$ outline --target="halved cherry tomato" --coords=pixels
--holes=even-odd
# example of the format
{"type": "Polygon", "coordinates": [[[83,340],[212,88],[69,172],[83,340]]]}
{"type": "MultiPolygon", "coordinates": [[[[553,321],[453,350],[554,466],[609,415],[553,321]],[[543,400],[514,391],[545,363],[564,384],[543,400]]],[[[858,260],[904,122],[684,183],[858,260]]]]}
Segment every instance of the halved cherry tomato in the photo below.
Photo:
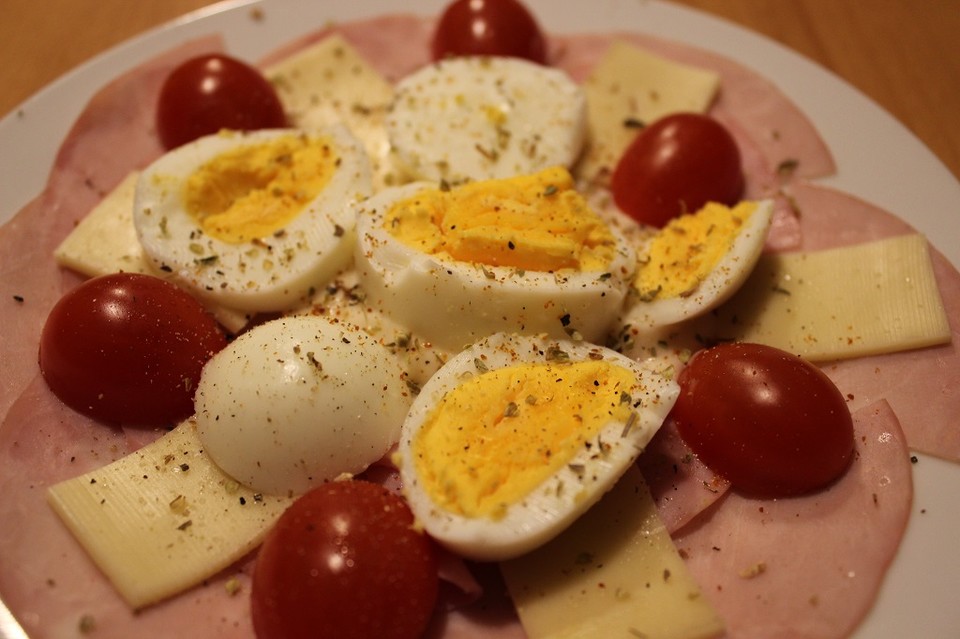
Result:
{"type": "Polygon", "coordinates": [[[245,131],[286,126],[287,119],[278,96],[272,85],[254,68],[241,61],[225,55],[211,54],[190,59],[172,71],[162,86],[157,106],[157,128],[162,144],[169,150],[205,135],[228,129],[245,131]]]}
{"type": "Polygon", "coordinates": [[[713,347],[697,353],[678,377],[681,393],[671,413],[683,438],[700,460],[743,492],[766,497],[777,497],[804,494],[823,488],[841,476],[850,464],[854,448],[852,419],[842,394],[822,371],[807,361],[776,348],[757,344],[733,343],[713,347]]]}
{"type": "Polygon", "coordinates": [[[421,636],[434,610],[438,588],[437,564],[432,543],[424,534],[414,529],[412,513],[404,500],[380,485],[353,480],[325,484],[303,495],[292,504],[269,533],[258,555],[253,578],[251,609],[254,626],[258,639],[414,639],[421,636]]]}
{"type": "Polygon", "coordinates": [[[673,218],[685,213],[694,213],[710,201],[730,205],[738,203],[744,189],[744,178],[739,149],[734,139],[724,126],[708,116],[692,113],[679,113],[662,118],[642,129],[621,157],[612,175],[611,189],[615,202],[620,209],[638,221],[660,228],[673,218]]]}
{"type": "Polygon", "coordinates": [[[482,55],[519,57],[541,64],[546,62],[546,42],[542,31],[531,13],[518,0],[457,0],[446,7],[437,25],[432,44],[432,53],[435,61],[450,56],[482,55]]]}
{"type": "Polygon", "coordinates": [[[226,339],[216,322],[194,298],[172,284],[158,278],[139,274],[121,273],[88,280],[62,297],[49,314],[41,333],[39,364],[46,383],[63,402],[77,411],[106,422],[136,425],[169,425],[193,414],[193,395],[203,366],[210,357],[226,345],[226,339]]]}

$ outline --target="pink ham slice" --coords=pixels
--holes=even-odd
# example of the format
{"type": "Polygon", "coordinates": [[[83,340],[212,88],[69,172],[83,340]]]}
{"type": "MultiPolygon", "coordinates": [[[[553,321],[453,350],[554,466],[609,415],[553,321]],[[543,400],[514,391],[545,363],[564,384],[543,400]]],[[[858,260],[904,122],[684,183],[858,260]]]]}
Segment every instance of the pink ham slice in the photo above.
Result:
{"type": "Polygon", "coordinates": [[[812,179],[832,174],[836,170],[832,155],[810,121],[773,83],[746,67],[728,58],[687,45],[637,33],[560,36],[552,41],[553,63],[565,69],[574,79],[584,80],[613,39],[623,39],[654,53],[681,63],[715,71],[721,75],[721,92],[710,113],[722,119],[729,118],[739,123],[768,160],[769,165],[776,171],[782,164],[796,165],[795,175],[812,179]]]}
{"type": "MultiPolygon", "coordinates": [[[[951,344],[924,349],[837,362],[822,367],[848,399],[851,411],[884,398],[898,416],[911,448],[960,463],[960,328],[960,272],[938,251],[931,246],[931,258],[953,336],[951,344]]],[[[799,208],[804,250],[820,250],[917,232],[910,225],[889,213],[854,197],[825,187],[800,182],[791,186],[791,192],[799,208]]]]}
{"type": "Polygon", "coordinates": [[[638,464],[650,490],[660,516],[669,532],[673,534],[722,497],[729,488],[729,482],[714,473],[699,460],[681,438],[673,421],[669,419],[657,433],[638,460],[638,464]]]}
{"type": "Polygon", "coordinates": [[[0,428],[0,456],[4,461],[0,479],[0,492],[13,498],[0,499],[0,503],[0,596],[15,614],[31,639],[42,639],[81,636],[79,629],[84,617],[96,625],[96,637],[109,638],[180,636],[212,638],[251,637],[248,602],[243,593],[249,593],[248,566],[241,565],[209,581],[206,585],[136,614],[124,603],[46,503],[46,487],[108,463],[125,454],[127,441],[122,431],[88,421],[63,406],[49,391],[42,379],[37,375],[11,408],[0,428]],[[243,590],[239,596],[228,596],[225,581],[237,577],[243,590]]]}
{"type": "Polygon", "coordinates": [[[726,621],[728,639],[837,639],[848,636],[870,610],[886,571],[896,553],[909,518],[912,493],[911,466],[902,431],[891,408],[881,401],[855,412],[854,421],[858,454],[846,475],[828,490],[808,497],[770,501],[749,500],[732,491],[721,502],[675,540],[704,593],[726,621]]]}
{"type": "Polygon", "coordinates": [[[3,253],[0,270],[0,348],[6,364],[0,382],[0,415],[4,415],[15,399],[37,372],[36,360],[40,331],[51,307],[67,289],[79,282],[77,278],[59,269],[51,257],[54,249],[87,212],[134,168],[143,167],[163,152],[153,131],[153,111],[162,81],[173,67],[192,56],[222,50],[220,37],[210,37],[187,43],[156,58],[119,77],[95,95],[71,129],[58,154],[46,190],[0,229],[0,243],[3,253]]]}

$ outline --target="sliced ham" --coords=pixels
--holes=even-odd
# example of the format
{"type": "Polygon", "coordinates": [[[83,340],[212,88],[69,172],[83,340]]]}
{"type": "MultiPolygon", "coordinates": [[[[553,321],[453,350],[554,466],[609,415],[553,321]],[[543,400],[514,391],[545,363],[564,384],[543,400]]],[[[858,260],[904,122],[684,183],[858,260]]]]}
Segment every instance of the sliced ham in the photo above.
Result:
{"type": "Polygon", "coordinates": [[[721,75],[721,91],[710,113],[720,119],[730,118],[741,125],[775,170],[785,165],[794,166],[797,177],[815,178],[830,175],[836,170],[832,155],[808,118],[771,82],[750,69],[728,58],[684,44],[636,33],[559,36],[552,41],[553,63],[563,68],[577,81],[586,78],[613,39],[624,39],[663,57],[685,64],[715,71],[721,75]]]}
{"type": "MultiPolygon", "coordinates": [[[[938,251],[931,246],[931,258],[953,337],[950,344],[923,349],[836,362],[823,366],[824,370],[847,397],[851,411],[885,398],[899,418],[909,445],[915,450],[955,461],[960,461],[960,323],[960,272],[938,251]]],[[[791,193],[798,207],[805,250],[820,250],[917,232],[909,224],[869,203],[832,189],[807,183],[797,183],[791,187],[791,193]]]]}
{"type": "Polygon", "coordinates": [[[163,152],[153,131],[153,111],[162,81],[173,67],[192,56],[223,49],[220,37],[210,37],[186,43],[120,76],[96,94],[71,129],[58,154],[46,190],[0,229],[0,243],[3,258],[0,265],[0,346],[5,363],[4,374],[0,380],[0,415],[4,415],[15,399],[37,372],[36,358],[40,332],[49,311],[65,290],[79,282],[78,278],[61,270],[52,259],[53,250],[88,211],[132,169],[144,166],[163,152]]]}
{"type": "Polygon", "coordinates": [[[910,515],[912,484],[911,466],[905,440],[893,411],[882,401],[856,411],[854,421],[858,454],[845,476],[827,490],[808,497],[770,501],[751,500],[732,491],[697,523],[688,528],[675,540],[704,593],[726,621],[728,639],[838,639],[848,635],[871,609],[886,570],[896,553],[910,515]]]}
{"type": "Polygon", "coordinates": [[[639,459],[638,463],[652,495],[660,517],[672,535],[722,497],[729,488],[729,482],[714,473],[699,460],[681,438],[673,421],[669,419],[656,434],[639,459]]]}
{"type": "Polygon", "coordinates": [[[79,636],[81,623],[94,623],[97,637],[123,639],[134,637],[190,636],[220,638],[243,636],[238,630],[250,625],[247,597],[227,595],[226,579],[239,578],[244,592],[249,593],[249,579],[242,565],[210,581],[207,585],[135,615],[90,560],[46,502],[46,489],[51,485],[111,462],[127,453],[125,435],[120,431],[78,416],[53,397],[40,376],[35,376],[0,424],[0,456],[4,461],[0,479],[1,494],[16,497],[0,500],[0,521],[8,523],[0,528],[0,596],[17,617],[31,639],[53,639],[79,636]]]}

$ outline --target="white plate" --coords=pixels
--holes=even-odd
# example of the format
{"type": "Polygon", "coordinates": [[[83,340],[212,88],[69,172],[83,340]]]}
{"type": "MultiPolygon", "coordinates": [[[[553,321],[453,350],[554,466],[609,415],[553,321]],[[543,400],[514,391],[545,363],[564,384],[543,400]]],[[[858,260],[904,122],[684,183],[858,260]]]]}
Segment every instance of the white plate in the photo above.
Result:
{"type": "MultiPolygon", "coordinates": [[[[744,63],[776,82],[816,124],[835,156],[839,171],[826,183],[873,202],[907,220],[924,232],[955,265],[960,265],[960,243],[947,239],[960,237],[960,184],[923,144],[883,110],[843,81],[769,39],[699,12],[651,0],[600,0],[564,3],[562,10],[552,0],[525,0],[549,31],[640,30],[709,49],[744,63]]],[[[337,1],[333,0],[265,0],[222,4],[191,15],[110,50],[50,85],[0,122],[0,174],[5,178],[0,204],[0,223],[5,221],[41,191],[58,146],[83,105],[98,88],[123,71],[185,39],[217,31],[225,35],[229,51],[253,61],[280,44],[336,18],[343,20],[399,11],[394,0],[337,1]],[[256,5],[265,11],[268,19],[255,22],[249,13],[256,5]]],[[[960,627],[960,548],[955,531],[960,527],[960,467],[923,456],[915,466],[915,502],[907,535],[870,616],[853,636],[857,639],[955,638],[960,627]]],[[[406,8],[419,13],[436,14],[448,0],[411,0],[406,8]]],[[[0,635],[4,624],[0,610],[0,635]]]]}

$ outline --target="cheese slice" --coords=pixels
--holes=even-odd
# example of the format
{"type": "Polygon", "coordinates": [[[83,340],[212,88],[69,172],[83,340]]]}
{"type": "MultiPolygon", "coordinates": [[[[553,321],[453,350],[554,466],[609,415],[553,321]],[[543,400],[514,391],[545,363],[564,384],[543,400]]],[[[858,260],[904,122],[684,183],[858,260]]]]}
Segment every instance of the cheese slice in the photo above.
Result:
{"type": "Polygon", "coordinates": [[[525,631],[531,639],[592,639],[596,637],[642,637],[646,639],[701,639],[715,636],[723,630],[723,624],[716,612],[706,600],[687,569],[657,513],[655,506],[639,470],[633,465],[610,492],[570,528],[545,546],[517,559],[501,564],[501,570],[525,631]]]}
{"type": "Polygon", "coordinates": [[[761,343],[774,346],[813,361],[827,361],[901,351],[947,343],[951,340],[951,331],[930,260],[927,241],[922,235],[910,234],[854,246],[815,252],[788,253],[763,256],[749,279],[733,298],[698,328],[700,334],[718,339],[761,343]]]}
{"type": "Polygon", "coordinates": [[[618,41],[613,43],[584,83],[588,107],[588,131],[589,147],[578,169],[578,174],[589,181],[603,183],[641,127],[669,114],[679,112],[707,112],[721,86],[719,74],[662,58],[624,41],[618,41]]]}
{"type": "Polygon", "coordinates": [[[259,495],[222,473],[203,452],[193,421],[188,420],[155,442],[103,468],[54,485],[48,490],[48,501],[61,519],[131,607],[141,608],[181,592],[224,569],[257,547],[271,526],[291,502],[293,498],[259,495]]]}
{"type": "MultiPolygon", "coordinates": [[[[58,264],[89,277],[94,277],[121,272],[147,274],[161,277],[165,275],[154,270],[147,259],[137,236],[133,220],[133,208],[139,171],[133,171],[82,219],[54,251],[54,257],[58,264]]],[[[250,318],[245,312],[220,306],[210,305],[207,309],[227,331],[238,332],[247,324],[250,318]]]]}
{"type": "Polygon", "coordinates": [[[59,264],[89,277],[93,277],[119,272],[152,273],[138,239],[133,222],[133,206],[135,190],[139,172],[133,171],[96,206],[79,223],[54,251],[54,257],[59,264]]]}
{"type": "Polygon", "coordinates": [[[383,121],[394,96],[393,86],[361,57],[357,51],[340,34],[333,34],[266,69],[265,74],[273,84],[292,123],[296,127],[309,129],[342,123],[364,144],[373,165],[375,187],[381,187],[399,179],[391,162],[389,141],[383,121]]]}

